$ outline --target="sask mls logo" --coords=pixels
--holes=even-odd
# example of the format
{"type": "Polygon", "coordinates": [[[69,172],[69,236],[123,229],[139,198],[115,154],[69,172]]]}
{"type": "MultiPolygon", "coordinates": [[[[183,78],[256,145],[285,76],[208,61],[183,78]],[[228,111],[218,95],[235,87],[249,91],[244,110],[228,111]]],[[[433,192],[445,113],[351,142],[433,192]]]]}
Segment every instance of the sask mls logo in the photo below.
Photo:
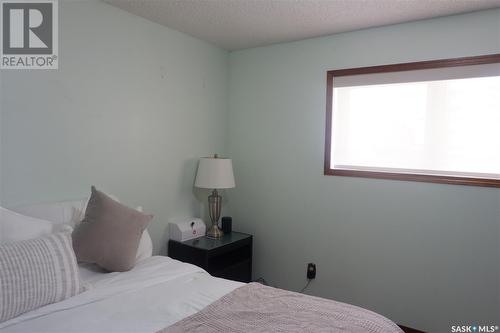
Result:
{"type": "Polygon", "coordinates": [[[495,325],[463,325],[461,326],[451,326],[451,332],[454,333],[491,333],[498,332],[499,330],[499,326],[495,325]]]}
{"type": "Polygon", "coordinates": [[[1,69],[58,69],[58,21],[57,0],[26,0],[22,1],[8,0],[0,0],[1,8],[0,14],[1,22],[1,69]]]}

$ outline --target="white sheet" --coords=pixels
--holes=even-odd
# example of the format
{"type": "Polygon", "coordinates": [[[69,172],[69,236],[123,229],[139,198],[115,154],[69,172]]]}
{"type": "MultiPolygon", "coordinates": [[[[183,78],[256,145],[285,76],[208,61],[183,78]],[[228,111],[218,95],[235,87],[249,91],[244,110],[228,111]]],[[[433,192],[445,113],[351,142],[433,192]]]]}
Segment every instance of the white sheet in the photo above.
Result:
{"type": "Polygon", "coordinates": [[[132,271],[122,273],[90,274],[84,278],[89,289],[81,294],[61,302],[49,305],[0,324],[1,333],[22,332],[48,332],[52,333],[63,332],[149,332],[155,332],[195,313],[243,284],[236,282],[212,277],[201,268],[162,256],[155,256],[138,263],[132,271]]]}
{"type": "Polygon", "coordinates": [[[109,275],[102,269],[98,266],[94,264],[88,264],[82,263],[78,265],[79,270],[79,274],[82,282],[86,285],[101,279],[107,278],[109,275]]]}

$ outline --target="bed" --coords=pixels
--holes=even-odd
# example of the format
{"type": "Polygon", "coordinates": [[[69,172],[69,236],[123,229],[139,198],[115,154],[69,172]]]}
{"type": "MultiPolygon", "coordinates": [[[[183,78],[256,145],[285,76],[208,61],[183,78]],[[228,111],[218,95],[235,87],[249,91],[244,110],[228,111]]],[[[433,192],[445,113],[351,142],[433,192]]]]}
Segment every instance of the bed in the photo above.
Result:
{"type": "MultiPolygon", "coordinates": [[[[68,332],[145,332],[149,333],[212,332],[306,332],[401,333],[400,328],[387,318],[356,306],[269,287],[254,283],[247,284],[213,277],[201,268],[163,256],[147,256],[141,259],[138,251],[137,261],[132,269],[124,272],[107,273],[94,264],[74,264],[80,291],[62,300],[27,311],[0,323],[0,331],[4,333],[23,332],[45,332],[49,333],[68,332]]],[[[8,298],[9,290],[4,287],[4,293],[0,298],[8,298]]],[[[0,250],[14,245],[7,245],[0,240],[0,250]]],[[[67,242],[71,245],[71,234],[67,233],[67,242]]],[[[24,217],[15,214],[16,223],[24,217]]],[[[9,281],[0,279],[0,287],[9,281]]],[[[45,236],[48,240],[58,233],[45,236]]],[[[28,221],[38,225],[43,221],[28,221]]],[[[4,225],[4,238],[7,233],[4,225]]],[[[25,242],[37,242],[30,239],[25,242]]]]}
{"type": "MultiPolygon", "coordinates": [[[[86,291],[69,299],[31,311],[0,324],[0,330],[4,333],[25,332],[45,332],[49,333],[64,332],[160,332],[182,320],[198,313],[211,304],[246,284],[213,277],[199,267],[177,261],[165,256],[154,256],[138,263],[136,267],[129,272],[117,273],[104,273],[91,266],[79,265],[80,275],[84,283],[86,291]]],[[[365,328],[364,332],[401,332],[397,326],[382,316],[358,308],[360,315],[365,316],[373,323],[374,318],[385,330],[365,328]]],[[[327,330],[329,332],[353,332],[355,331],[342,329],[342,320],[336,322],[341,325],[327,330]]],[[[316,332],[307,328],[308,324],[304,323],[303,332],[316,332]]],[[[210,330],[201,328],[202,333],[210,330]]]]}
{"type": "Polygon", "coordinates": [[[154,256],[138,263],[135,268],[128,272],[118,273],[103,273],[83,265],[79,265],[80,275],[86,288],[84,292],[61,302],[48,305],[0,324],[0,331],[7,333],[16,332],[156,332],[202,309],[217,299],[242,285],[241,283],[212,277],[200,268],[162,256],[154,256]]]}

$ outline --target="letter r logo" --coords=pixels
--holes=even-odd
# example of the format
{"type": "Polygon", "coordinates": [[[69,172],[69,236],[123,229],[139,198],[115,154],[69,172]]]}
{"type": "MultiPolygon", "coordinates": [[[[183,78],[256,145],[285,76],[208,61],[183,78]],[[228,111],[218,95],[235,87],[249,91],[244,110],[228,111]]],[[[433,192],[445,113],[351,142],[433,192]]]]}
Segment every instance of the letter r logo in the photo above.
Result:
{"type": "Polygon", "coordinates": [[[53,50],[53,30],[52,3],[44,2],[2,2],[2,40],[3,54],[52,54],[53,50]]]}

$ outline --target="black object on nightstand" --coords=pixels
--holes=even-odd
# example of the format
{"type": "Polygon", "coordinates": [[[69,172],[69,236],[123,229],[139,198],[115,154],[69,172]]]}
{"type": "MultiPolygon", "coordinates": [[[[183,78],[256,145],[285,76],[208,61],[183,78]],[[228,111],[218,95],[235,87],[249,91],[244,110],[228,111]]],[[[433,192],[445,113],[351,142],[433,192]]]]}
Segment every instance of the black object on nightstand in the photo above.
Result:
{"type": "Polygon", "coordinates": [[[214,276],[242,282],[250,282],[252,275],[252,235],[233,231],[228,234],[224,234],[221,239],[211,239],[206,237],[202,237],[182,242],[171,240],[168,243],[168,254],[171,258],[190,263],[198,266],[204,269],[214,276]]]}

